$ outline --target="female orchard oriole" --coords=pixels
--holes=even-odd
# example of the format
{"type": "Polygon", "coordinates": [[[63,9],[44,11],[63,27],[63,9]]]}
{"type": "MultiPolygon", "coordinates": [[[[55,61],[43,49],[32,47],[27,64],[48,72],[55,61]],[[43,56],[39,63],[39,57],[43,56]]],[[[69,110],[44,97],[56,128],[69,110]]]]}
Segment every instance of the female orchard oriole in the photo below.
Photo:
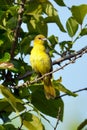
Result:
{"type": "MultiPolygon", "coordinates": [[[[45,36],[44,36],[40,34],[36,36],[34,40],[34,45],[32,50],[31,51],[30,60],[32,68],[38,73],[41,73],[39,74],[43,75],[50,72],[52,69],[52,64],[50,56],[47,54],[46,49],[44,45],[44,41],[46,40],[45,36]]],[[[53,86],[51,81],[52,75],[47,75],[49,76],[45,76],[43,79],[44,85],[45,94],[47,99],[54,98],[55,98],[56,95],[55,90],[53,86]]]]}

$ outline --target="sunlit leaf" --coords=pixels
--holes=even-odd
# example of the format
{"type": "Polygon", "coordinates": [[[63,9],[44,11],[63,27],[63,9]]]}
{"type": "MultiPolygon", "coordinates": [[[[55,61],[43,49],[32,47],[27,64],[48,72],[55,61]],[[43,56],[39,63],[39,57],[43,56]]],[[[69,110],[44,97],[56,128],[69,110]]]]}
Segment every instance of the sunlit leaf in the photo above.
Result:
{"type": "Polygon", "coordinates": [[[69,96],[73,96],[76,97],[78,95],[72,92],[66,88],[59,82],[56,80],[54,81],[53,82],[53,83],[55,87],[58,91],[61,91],[69,95],[69,96]]]}
{"type": "Polygon", "coordinates": [[[60,116],[60,118],[58,119],[62,120],[63,116],[63,111],[64,105],[62,99],[57,99],[59,100],[53,99],[47,100],[44,93],[44,90],[43,90],[41,85],[39,85],[35,87],[38,87],[38,89],[32,93],[32,101],[31,101],[34,106],[40,111],[45,114],[55,118],[57,118],[59,107],[61,109],[60,116]]]}
{"type": "Polygon", "coordinates": [[[71,11],[73,16],[76,20],[78,23],[82,25],[85,15],[86,17],[87,11],[87,5],[85,4],[83,4],[79,6],[72,6],[71,11]]]}
{"type": "Polygon", "coordinates": [[[45,18],[45,22],[48,23],[52,23],[52,22],[57,24],[61,31],[65,32],[65,30],[61,22],[56,9],[52,6],[52,3],[51,5],[48,1],[48,3],[44,3],[43,6],[44,12],[49,16],[45,18]]]}
{"type": "Polygon", "coordinates": [[[26,7],[25,14],[30,15],[40,15],[42,12],[42,8],[40,3],[36,1],[30,2],[32,1],[28,2],[28,4],[26,4],[25,9],[26,7]]]}
{"type": "Polygon", "coordinates": [[[24,106],[22,104],[22,100],[18,99],[15,97],[14,96],[9,90],[9,89],[5,87],[2,85],[0,85],[0,91],[2,94],[10,104],[13,109],[17,112],[18,112],[24,109],[24,106]]]}
{"type": "Polygon", "coordinates": [[[3,57],[3,58],[0,59],[0,62],[8,62],[9,61],[11,57],[9,53],[7,52],[6,52],[3,57]]]}
{"type": "Polygon", "coordinates": [[[1,62],[0,65],[0,69],[8,69],[16,72],[17,70],[17,69],[13,67],[15,66],[11,63],[7,62],[1,62]]]}
{"type": "Polygon", "coordinates": [[[2,42],[4,41],[0,40],[0,46],[4,43],[2,42]]]}
{"type": "Polygon", "coordinates": [[[69,37],[73,37],[78,29],[78,24],[75,19],[74,20],[71,16],[67,21],[66,23],[66,27],[69,35],[71,36],[69,37]]]}
{"type": "Polygon", "coordinates": [[[0,125],[0,130],[6,130],[3,125],[0,125]]]}
{"type": "Polygon", "coordinates": [[[30,113],[26,112],[23,114],[22,113],[23,121],[23,125],[25,126],[30,130],[44,130],[43,125],[41,123],[40,119],[34,115],[30,113]]]}

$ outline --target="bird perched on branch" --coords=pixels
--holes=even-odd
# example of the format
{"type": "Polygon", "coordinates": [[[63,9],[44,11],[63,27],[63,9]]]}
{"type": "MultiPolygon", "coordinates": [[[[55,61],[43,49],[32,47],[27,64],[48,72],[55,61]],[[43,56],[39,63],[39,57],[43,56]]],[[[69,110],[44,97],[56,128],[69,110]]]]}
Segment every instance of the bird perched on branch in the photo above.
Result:
{"type": "MultiPolygon", "coordinates": [[[[34,45],[32,50],[31,51],[30,60],[32,68],[38,73],[43,76],[45,74],[50,72],[51,70],[52,72],[52,64],[50,56],[47,54],[46,49],[44,45],[44,41],[47,40],[43,35],[40,34],[36,36],[34,40],[34,45]]],[[[55,98],[56,95],[55,90],[53,86],[51,81],[52,75],[47,75],[49,76],[45,76],[43,79],[44,85],[45,94],[47,99],[54,98],[55,98]]]]}

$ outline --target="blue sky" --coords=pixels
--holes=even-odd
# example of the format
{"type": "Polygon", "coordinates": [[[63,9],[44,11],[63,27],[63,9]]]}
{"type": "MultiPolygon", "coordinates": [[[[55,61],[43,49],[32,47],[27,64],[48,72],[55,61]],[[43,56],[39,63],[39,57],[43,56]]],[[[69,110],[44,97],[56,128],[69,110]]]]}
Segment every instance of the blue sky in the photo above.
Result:
{"type": "MultiPolygon", "coordinates": [[[[71,130],[72,126],[74,129],[72,130],[76,130],[76,128],[80,123],[86,119],[87,119],[87,92],[85,91],[78,93],[80,95],[77,97],[76,98],[67,96],[62,98],[64,102],[64,116],[62,124],[61,121],[58,126],[58,130],[71,130]]],[[[76,90],[87,87],[87,54],[85,54],[85,55],[76,61],[75,63],[68,66],[62,70],[59,71],[54,74],[55,79],[58,79],[58,77],[62,76],[63,80],[62,82],[64,86],[73,91],[74,90],[76,90]]],[[[53,1],[54,0],[50,0],[51,3],[52,1],[55,7],[58,11],[60,18],[65,28],[65,25],[67,18],[71,16],[71,13],[65,8],[57,6],[53,1]]],[[[49,25],[49,35],[51,35],[53,34],[58,36],[59,37],[59,41],[68,40],[66,39],[70,40],[70,36],[69,38],[68,35],[64,33],[60,33],[60,32],[56,25],[49,25]]],[[[73,49],[74,49],[78,50],[87,45],[87,36],[84,36],[84,37],[78,40],[77,41],[73,47],[73,49]]],[[[87,0],[64,0],[65,4],[70,7],[73,5],[87,4],[87,0]]],[[[51,123],[55,125],[56,121],[52,119],[51,118],[51,123]]],[[[87,16],[84,21],[84,23],[87,23],[87,16]]],[[[56,55],[55,60],[57,57],[56,55]]],[[[49,129],[52,130],[52,128],[49,129]]],[[[85,130],[84,128],[83,130],[85,130]]]]}

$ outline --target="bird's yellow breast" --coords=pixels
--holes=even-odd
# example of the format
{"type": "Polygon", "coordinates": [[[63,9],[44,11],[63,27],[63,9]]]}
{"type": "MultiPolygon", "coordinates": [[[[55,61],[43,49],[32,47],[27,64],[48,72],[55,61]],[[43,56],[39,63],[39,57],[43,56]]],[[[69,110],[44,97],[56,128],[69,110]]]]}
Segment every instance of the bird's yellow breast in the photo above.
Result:
{"type": "Polygon", "coordinates": [[[46,52],[45,47],[42,45],[38,45],[34,46],[34,47],[31,52],[30,59],[31,64],[33,69],[37,72],[41,73],[42,75],[50,71],[51,69],[51,61],[49,56],[46,52]]]}

